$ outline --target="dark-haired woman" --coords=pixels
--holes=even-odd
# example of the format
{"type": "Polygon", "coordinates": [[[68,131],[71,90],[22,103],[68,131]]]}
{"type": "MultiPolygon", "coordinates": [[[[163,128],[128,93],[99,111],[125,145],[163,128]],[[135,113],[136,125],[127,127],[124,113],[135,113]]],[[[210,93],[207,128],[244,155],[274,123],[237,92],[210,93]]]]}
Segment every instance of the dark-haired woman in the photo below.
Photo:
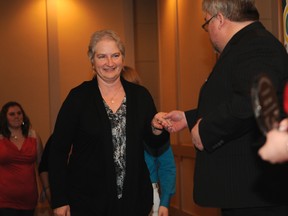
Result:
{"type": "Polygon", "coordinates": [[[34,216],[34,210],[37,204],[38,196],[35,168],[35,163],[40,161],[42,150],[42,144],[40,138],[32,128],[28,117],[19,103],[15,102],[7,102],[2,108],[0,115],[0,193],[0,216],[34,216]]]}

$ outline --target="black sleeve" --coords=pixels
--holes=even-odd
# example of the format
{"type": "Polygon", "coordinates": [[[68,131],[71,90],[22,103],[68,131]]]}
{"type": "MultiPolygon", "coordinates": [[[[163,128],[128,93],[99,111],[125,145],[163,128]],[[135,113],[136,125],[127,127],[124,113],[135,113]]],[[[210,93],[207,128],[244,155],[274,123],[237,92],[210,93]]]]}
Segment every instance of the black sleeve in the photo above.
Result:
{"type": "Polygon", "coordinates": [[[185,111],[185,115],[189,129],[190,132],[192,128],[193,128],[197,121],[198,120],[197,115],[197,110],[194,109],[194,110],[185,111]]]}
{"type": "Polygon", "coordinates": [[[78,94],[78,91],[71,90],[64,102],[58,114],[53,134],[53,141],[49,149],[49,180],[52,198],[51,203],[52,209],[57,208],[68,204],[68,200],[67,196],[68,192],[67,183],[68,159],[71,148],[76,131],[78,120],[80,110],[83,96],[78,94]]]}
{"type": "Polygon", "coordinates": [[[52,140],[52,134],[47,141],[43,151],[40,163],[38,169],[39,174],[43,172],[48,172],[49,168],[48,170],[49,163],[48,165],[49,151],[49,150],[52,140]]]}
{"type": "Polygon", "coordinates": [[[158,149],[165,145],[169,140],[170,136],[169,131],[168,133],[165,129],[160,135],[154,135],[152,131],[151,124],[151,122],[154,116],[157,112],[156,107],[155,105],[152,97],[148,90],[147,90],[145,94],[147,95],[143,95],[142,100],[144,100],[144,97],[146,102],[144,103],[146,108],[145,112],[147,113],[146,124],[144,139],[144,142],[151,148],[158,149]]]}

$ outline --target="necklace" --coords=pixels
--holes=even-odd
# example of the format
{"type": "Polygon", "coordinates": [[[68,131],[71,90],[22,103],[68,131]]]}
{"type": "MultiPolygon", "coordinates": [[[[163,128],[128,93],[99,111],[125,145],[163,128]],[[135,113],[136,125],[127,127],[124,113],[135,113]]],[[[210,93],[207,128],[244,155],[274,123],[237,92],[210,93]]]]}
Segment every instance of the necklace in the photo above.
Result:
{"type": "Polygon", "coordinates": [[[14,135],[11,134],[11,138],[15,139],[16,141],[18,138],[18,136],[14,135]]]}
{"type": "MultiPolygon", "coordinates": [[[[110,101],[113,105],[115,103],[115,99],[118,94],[120,91],[122,87],[122,84],[116,91],[116,93],[109,99],[107,100],[110,101]]],[[[101,87],[99,86],[100,91],[103,96],[103,92],[101,87]]]]}
{"type": "MultiPolygon", "coordinates": [[[[114,104],[115,103],[114,99],[117,95],[119,92],[118,90],[115,95],[110,99],[111,103],[114,104]]],[[[119,90],[120,90],[120,89],[119,88],[119,90]]]]}

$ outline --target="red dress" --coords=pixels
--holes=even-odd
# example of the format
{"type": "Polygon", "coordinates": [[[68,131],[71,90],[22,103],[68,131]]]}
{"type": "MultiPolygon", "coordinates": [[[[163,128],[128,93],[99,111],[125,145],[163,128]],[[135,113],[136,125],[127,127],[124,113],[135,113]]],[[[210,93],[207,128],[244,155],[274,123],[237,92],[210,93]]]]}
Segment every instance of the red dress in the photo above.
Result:
{"type": "Polygon", "coordinates": [[[37,143],[36,138],[29,137],[25,139],[21,149],[19,151],[14,143],[13,143],[8,139],[0,136],[0,208],[8,208],[28,210],[36,207],[38,196],[36,177],[35,169],[35,165],[37,154],[37,143]]]}

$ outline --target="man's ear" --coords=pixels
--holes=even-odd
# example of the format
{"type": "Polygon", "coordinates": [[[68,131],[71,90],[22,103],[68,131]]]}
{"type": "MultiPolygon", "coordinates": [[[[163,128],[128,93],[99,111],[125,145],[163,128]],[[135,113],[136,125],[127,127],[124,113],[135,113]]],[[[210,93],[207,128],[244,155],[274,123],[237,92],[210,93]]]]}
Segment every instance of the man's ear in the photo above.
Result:
{"type": "Polygon", "coordinates": [[[222,13],[219,12],[216,17],[219,21],[218,29],[220,30],[225,23],[226,22],[226,18],[224,17],[222,13]]]}

